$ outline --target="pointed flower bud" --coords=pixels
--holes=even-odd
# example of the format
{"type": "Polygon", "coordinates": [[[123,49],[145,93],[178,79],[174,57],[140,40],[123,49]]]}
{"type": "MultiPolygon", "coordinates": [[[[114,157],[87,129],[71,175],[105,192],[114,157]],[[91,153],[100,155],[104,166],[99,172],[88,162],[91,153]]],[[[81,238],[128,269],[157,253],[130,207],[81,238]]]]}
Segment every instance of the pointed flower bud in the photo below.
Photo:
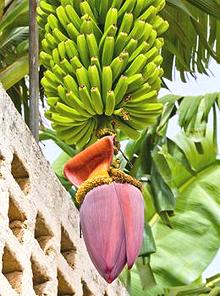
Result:
{"type": "Polygon", "coordinates": [[[126,174],[119,170],[110,168],[114,149],[113,137],[108,136],[100,140],[70,160],[65,167],[64,171],[67,178],[76,185],[81,185],[77,193],[81,197],[77,199],[81,202],[80,213],[80,218],[83,235],[88,252],[93,263],[98,271],[105,280],[110,283],[120,274],[126,264],[130,269],[133,265],[139,253],[142,243],[144,224],[144,204],[139,182],[126,174]],[[82,171],[84,166],[85,172],[82,171]]]}

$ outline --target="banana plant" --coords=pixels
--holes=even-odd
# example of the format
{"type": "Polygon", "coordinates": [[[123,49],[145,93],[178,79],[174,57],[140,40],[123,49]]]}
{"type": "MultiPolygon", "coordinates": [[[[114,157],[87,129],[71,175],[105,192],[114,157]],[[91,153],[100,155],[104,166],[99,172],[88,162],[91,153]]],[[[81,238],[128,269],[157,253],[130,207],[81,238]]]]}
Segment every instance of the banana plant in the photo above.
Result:
{"type": "MultiPolygon", "coordinates": [[[[131,175],[141,180],[144,184],[145,216],[146,223],[145,228],[144,243],[138,260],[135,266],[130,272],[125,270],[121,278],[132,295],[147,295],[151,296],[164,295],[205,295],[211,292],[215,295],[219,290],[217,281],[208,280],[206,284],[202,283],[201,276],[215,256],[219,249],[220,222],[218,218],[220,214],[220,202],[219,198],[220,188],[218,180],[220,172],[220,164],[218,159],[217,134],[217,120],[213,128],[202,125],[199,135],[186,134],[189,126],[196,122],[198,117],[206,122],[209,114],[213,111],[214,117],[219,107],[219,93],[214,93],[196,97],[184,97],[176,95],[165,96],[161,100],[165,107],[156,125],[144,132],[138,141],[129,141],[125,151],[127,160],[124,165],[124,169],[131,175]],[[167,126],[174,115],[178,115],[180,126],[185,129],[172,140],[167,136],[167,126]]],[[[64,164],[71,156],[66,154],[64,158],[53,164],[61,180],[64,180],[62,173],[64,164]]],[[[74,193],[71,189],[72,196],[74,200],[74,193]]]]}

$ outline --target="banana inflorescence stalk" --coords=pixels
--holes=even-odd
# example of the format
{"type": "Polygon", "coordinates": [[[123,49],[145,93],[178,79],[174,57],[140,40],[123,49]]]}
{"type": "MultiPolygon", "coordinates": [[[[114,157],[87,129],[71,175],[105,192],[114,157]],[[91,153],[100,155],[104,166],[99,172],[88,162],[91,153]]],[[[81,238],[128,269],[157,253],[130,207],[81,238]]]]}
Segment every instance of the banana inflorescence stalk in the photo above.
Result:
{"type": "Polygon", "coordinates": [[[70,145],[74,144],[80,148],[84,147],[95,135],[95,130],[101,125],[109,124],[119,129],[130,138],[137,138],[140,131],[155,122],[163,107],[157,100],[157,95],[161,85],[161,78],[163,71],[160,66],[163,60],[160,54],[163,43],[162,34],[168,29],[168,23],[161,18],[158,14],[165,4],[165,0],[89,0],[85,1],[75,0],[40,0],[38,10],[38,22],[43,32],[42,49],[40,54],[41,62],[46,69],[44,76],[41,82],[44,88],[50,108],[45,115],[52,121],[52,125],[61,139],[70,145]]]}

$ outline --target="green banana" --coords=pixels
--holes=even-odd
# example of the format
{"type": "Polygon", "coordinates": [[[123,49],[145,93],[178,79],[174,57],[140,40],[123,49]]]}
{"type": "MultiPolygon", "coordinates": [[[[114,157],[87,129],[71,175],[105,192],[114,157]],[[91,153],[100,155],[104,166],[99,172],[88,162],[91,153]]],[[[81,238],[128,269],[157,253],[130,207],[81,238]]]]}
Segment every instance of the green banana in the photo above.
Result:
{"type": "Polygon", "coordinates": [[[147,80],[147,81],[151,86],[158,78],[159,76],[160,78],[160,69],[158,68],[156,68],[154,72],[152,74],[147,80]]]}
{"type": "Polygon", "coordinates": [[[52,29],[50,27],[48,23],[46,23],[44,27],[45,31],[45,33],[52,33],[52,29]]]}
{"type": "Polygon", "coordinates": [[[107,36],[104,43],[102,54],[102,66],[106,66],[111,64],[114,53],[114,46],[115,42],[114,37],[110,36],[107,36]]]}
{"type": "Polygon", "coordinates": [[[157,65],[152,61],[153,62],[148,63],[144,69],[143,68],[142,74],[145,79],[145,80],[149,79],[156,69],[157,65]]]}
{"type": "Polygon", "coordinates": [[[88,71],[88,75],[91,88],[92,87],[97,87],[100,93],[101,89],[101,83],[99,74],[99,70],[97,69],[96,65],[91,65],[93,66],[89,66],[88,71]]]}
{"type": "Polygon", "coordinates": [[[65,30],[66,28],[66,27],[70,22],[70,21],[66,13],[66,11],[63,6],[59,6],[56,10],[56,14],[58,18],[58,19],[62,25],[65,30]]]}
{"type": "Polygon", "coordinates": [[[157,66],[160,66],[161,65],[163,61],[163,57],[160,55],[159,55],[155,57],[153,61],[157,66]]]}
{"type": "Polygon", "coordinates": [[[57,42],[53,35],[51,33],[47,33],[46,35],[45,33],[45,38],[52,49],[56,47],[58,43],[57,42]]]}
{"type": "Polygon", "coordinates": [[[150,22],[149,18],[151,18],[155,16],[156,14],[156,8],[153,6],[151,6],[146,9],[148,10],[144,10],[146,11],[140,16],[139,15],[139,19],[143,19],[142,20],[150,22]]]}
{"type": "Polygon", "coordinates": [[[134,9],[133,12],[135,18],[139,17],[143,10],[145,5],[146,0],[136,0],[136,4],[134,9]]]}
{"type": "Polygon", "coordinates": [[[70,60],[75,56],[78,56],[78,53],[76,45],[72,40],[68,39],[69,40],[65,41],[65,48],[66,54],[70,60]]]}
{"type": "Polygon", "coordinates": [[[129,34],[132,27],[134,18],[133,19],[133,14],[131,13],[125,13],[123,17],[123,19],[120,26],[119,33],[122,32],[129,34]]]}
{"type": "Polygon", "coordinates": [[[68,74],[58,65],[56,63],[52,69],[53,71],[60,80],[62,80],[65,75],[68,74]]]}
{"type": "MultiPolygon", "coordinates": [[[[74,122],[76,121],[72,118],[61,115],[58,113],[52,112],[48,113],[48,112],[44,114],[48,117],[47,118],[56,123],[64,126],[74,126],[74,122]]],[[[82,124],[81,122],[80,124],[82,124]]]]}
{"type": "Polygon", "coordinates": [[[155,47],[154,47],[148,51],[145,55],[147,59],[148,62],[152,61],[158,54],[159,53],[157,48],[155,47]]]}
{"type": "Polygon", "coordinates": [[[87,72],[86,68],[82,67],[80,69],[79,67],[76,71],[76,75],[78,83],[78,85],[82,86],[86,86],[88,90],[89,88],[90,90],[90,84],[88,74],[88,70],[87,72]]]}
{"type": "Polygon", "coordinates": [[[56,12],[55,8],[54,6],[50,4],[45,1],[40,1],[39,6],[42,10],[43,11],[47,14],[53,13],[54,15],[56,12]]]}
{"type": "Polygon", "coordinates": [[[47,18],[47,22],[52,30],[54,30],[56,28],[60,28],[59,20],[58,20],[54,14],[50,14],[47,18]]]}
{"type": "Polygon", "coordinates": [[[67,59],[63,59],[60,63],[61,68],[67,73],[72,74],[74,73],[74,69],[67,59]]]}
{"type": "Polygon", "coordinates": [[[96,57],[91,57],[91,65],[95,65],[99,71],[100,74],[102,70],[101,71],[101,66],[98,58],[96,57]]]}
{"type": "Polygon", "coordinates": [[[70,118],[74,118],[75,121],[84,121],[88,118],[81,115],[83,114],[78,113],[75,109],[68,106],[62,103],[58,102],[57,102],[55,106],[55,111],[60,114],[64,116],[66,116],[70,118]]]}
{"type": "Polygon", "coordinates": [[[156,40],[157,36],[157,32],[156,31],[152,29],[151,33],[148,39],[147,38],[148,45],[149,43],[149,48],[151,48],[154,44],[156,40]]]}
{"type": "Polygon", "coordinates": [[[143,54],[141,54],[137,56],[126,71],[125,73],[127,76],[131,76],[135,74],[140,73],[145,66],[147,62],[147,59],[145,55],[143,54]]]}
{"type": "Polygon", "coordinates": [[[48,105],[52,107],[54,107],[56,103],[60,101],[60,98],[58,97],[48,97],[47,100],[48,105]]]}
{"type": "Polygon", "coordinates": [[[103,110],[104,108],[102,98],[99,90],[98,87],[92,87],[90,93],[91,91],[91,97],[93,106],[96,111],[97,114],[99,115],[103,114],[103,110]]]}
{"type": "Polygon", "coordinates": [[[106,16],[105,24],[104,28],[104,32],[106,32],[108,28],[112,25],[113,25],[117,26],[117,22],[118,10],[115,8],[110,8],[106,16]]]}
{"type": "Polygon", "coordinates": [[[45,77],[44,76],[41,80],[41,84],[42,84],[46,92],[55,93],[56,95],[56,87],[57,87],[56,83],[53,83],[50,79],[50,81],[45,77]]]}
{"type": "Polygon", "coordinates": [[[160,91],[159,90],[161,86],[161,79],[159,78],[151,85],[151,89],[154,90],[160,91]]]}
{"type": "Polygon", "coordinates": [[[102,96],[104,107],[106,103],[107,94],[112,88],[113,78],[113,74],[112,67],[108,66],[104,66],[102,70],[102,96]]]}
{"type": "MultiPolygon", "coordinates": [[[[152,33],[153,29],[152,25],[148,23],[145,23],[145,24],[142,37],[139,40],[140,45],[143,42],[147,42],[149,45],[149,41],[148,40],[152,33]]],[[[155,34],[154,32],[153,34],[155,34]]],[[[154,31],[155,33],[155,30],[154,31]]]]}
{"type": "Polygon", "coordinates": [[[92,114],[87,110],[86,110],[87,108],[74,92],[70,91],[71,92],[66,93],[66,98],[65,102],[68,106],[72,107],[81,114],[85,117],[90,117],[94,114],[92,114]]]}
{"type": "Polygon", "coordinates": [[[124,69],[127,64],[128,58],[128,53],[126,52],[121,53],[118,57],[117,57],[113,60],[110,66],[112,70],[113,76],[113,82],[115,82],[119,76],[120,76],[124,69]]]}
{"type": "Polygon", "coordinates": [[[53,35],[57,41],[59,43],[63,41],[66,41],[68,39],[67,36],[62,33],[59,29],[55,28],[52,32],[53,32],[53,35]]]}
{"type": "Polygon", "coordinates": [[[83,64],[87,69],[90,63],[89,54],[89,52],[85,36],[84,34],[81,34],[77,36],[77,44],[80,58],[83,64]]]}
{"type": "Polygon", "coordinates": [[[74,74],[76,71],[76,70],[84,66],[82,65],[84,64],[82,64],[77,56],[74,56],[70,61],[71,64],[73,68],[74,74]]]}
{"type": "Polygon", "coordinates": [[[47,24],[44,17],[43,19],[41,16],[37,15],[36,19],[39,26],[39,27],[44,28],[45,28],[46,23],[47,24]]]}
{"type": "Polygon", "coordinates": [[[111,25],[105,32],[102,37],[99,44],[99,50],[101,51],[103,47],[104,43],[105,40],[107,36],[112,36],[114,37],[117,31],[117,27],[115,25],[111,25]]]}
{"type": "Polygon", "coordinates": [[[75,94],[78,95],[78,86],[76,82],[72,76],[70,75],[66,75],[63,79],[64,84],[68,92],[71,91],[75,94]]]}
{"type": "Polygon", "coordinates": [[[162,38],[157,38],[154,43],[154,46],[159,50],[163,47],[164,43],[164,39],[162,38]]]}
{"type": "Polygon", "coordinates": [[[59,64],[61,60],[61,58],[59,54],[58,48],[54,48],[56,49],[53,49],[52,53],[52,57],[55,64],[59,64]]]}
{"type": "Polygon", "coordinates": [[[148,92],[151,88],[151,87],[148,83],[144,83],[139,89],[131,93],[132,98],[134,98],[134,99],[143,95],[147,93],[148,93],[148,92]]]}
{"type": "Polygon", "coordinates": [[[162,104],[154,103],[146,103],[145,105],[141,105],[140,108],[140,109],[135,108],[132,106],[127,106],[126,105],[125,110],[129,112],[130,115],[139,118],[144,118],[148,115],[153,115],[155,116],[161,113],[162,107],[163,106],[162,104]],[[145,106],[144,108],[142,107],[145,106]]]}
{"type": "Polygon", "coordinates": [[[95,21],[96,21],[96,19],[90,6],[88,2],[86,1],[84,1],[80,3],[80,7],[82,15],[86,15],[86,14],[95,21]]]}
{"type": "Polygon", "coordinates": [[[97,126],[97,124],[96,120],[92,119],[93,120],[90,120],[89,124],[89,128],[83,136],[82,138],[78,140],[77,145],[79,149],[83,149],[88,142],[90,141],[97,126]]]}
{"type": "Polygon", "coordinates": [[[63,41],[58,44],[58,49],[59,55],[61,59],[62,60],[66,58],[66,53],[65,42],[63,41]]]}
{"type": "Polygon", "coordinates": [[[70,38],[71,39],[75,42],[77,41],[77,37],[81,34],[80,33],[72,23],[70,23],[66,26],[66,30],[70,38]]]}
{"type": "Polygon", "coordinates": [[[65,139],[65,142],[70,145],[75,144],[77,145],[77,143],[83,136],[84,138],[84,135],[89,128],[89,123],[85,122],[82,126],[78,127],[77,132],[76,134],[71,134],[71,136],[65,139]]]}
{"type": "MultiPolygon", "coordinates": [[[[81,122],[81,124],[78,124],[78,123],[71,128],[66,129],[60,128],[57,130],[57,134],[59,138],[70,145],[75,144],[76,144],[77,140],[78,140],[79,136],[77,138],[77,135],[81,132],[82,134],[82,129],[86,126],[88,121],[84,121],[86,122],[81,122]]],[[[80,136],[81,138],[81,133],[80,136]]]]}
{"type": "Polygon", "coordinates": [[[157,11],[158,14],[164,7],[166,3],[166,0],[155,0],[154,6],[156,7],[157,11]]]}
{"type": "Polygon", "coordinates": [[[166,21],[165,21],[157,28],[157,32],[158,36],[159,36],[163,34],[167,31],[169,27],[169,23],[166,21]]]}
{"type": "Polygon", "coordinates": [[[57,92],[59,97],[60,97],[63,102],[66,102],[66,92],[65,88],[61,85],[60,84],[57,88],[57,92]]]}
{"type": "Polygon", "coordinates": [[[68,5],[66,5],[65,8],[66,13],[69,19],[72,23],[76,29],[78,31],[79,31],[81,26],[82,22],[81,18],[79,17],[77,13],[73,7],[74,6],[68,5]]]}
{"type": "Polygon", "coordinates": [[[136,0],[126,0],[128,1],[124,1],[124,3],[118,12],[118,16],[119,18],[125,14],[127,12],[131,12],[133,9],[136,3],[136,0]]]}
{"type": "Polygon", "coordinates": [[[153,124],[155,124],[156,120],[156,117],[150,118],[152,117],[148,117],[148,119],[144,118],[146,119],[144,121],[139,119],[138,120],[133,117],[130,117],[130,120],[128,122],[129,126],[134,129],[137,130],[141,130],[145,129],[149,126],[153,124]]]}
{"type": "Polygon", "coordinates": [[[117,9],[118,10],[119,10],[121,6],[124,1],[122,0],[113,0],[112,3],[111,7],[112,5],[112,7],[117,9]]]}
{"type": "Polygon", "coordinates": [[[92,99],[86,86],[84,85],[83,85],[79,87],[79,95],[81,99],[81,100],[86,107],[87,107],[87,111],[95,116],[96,112],[94,108],[92,103],[92,99]]]}
{"type": "Polygon", "coordinates": [[[104,24],[106,17],[106,16],[108,9],[108,4],[109,0],[102,0],[100,1],[99,10],[99,19],[101,24],[104,24]]]}
{"type": "Polygon", "coordinates": [[[105,115],[110,116],[112,115],[114,110],[115,104],[115,96],[114,91],[111,91],[111,90],[107,92],[107,94],[105,104],[105,115]]]}
{"type": "Polygon", "coordinates": [[[80,29],[80,33],[83,34],[89,34],[93,33],[93,24],[91,20],[91,18],[88,18],[84,19],[80,29]]]}
{"type": "Polygon", "coordinates": [[[138,131],[130,126],[124,121],[118,117],[117,116],[114,120],[114,121],[116,125],[116,127],[120,128],[120,130],[130,138],[133,139],[137,140],[139,138],[140,134],[138,131]]]}
{"type": "Polygon", "coordinates": [[[157,92],[155,91],[151,91],[149,92],[144,94],[138,97],[139,96],[135,96],[135,97],[131,95],[131,98],[126,105],[127,106],[133,106],[135,109],[135,106],[143,104],[149,101],[150,99],[155,98],[156,98],[157,94],[157,92]]]}
{"type": "Polygon", "coordinates": [[[51,71],[49,70],[48,70],[44,72],[44,75],[47,79],[52,81],[58,84],[62,83],[61,79],[51,71]]]}
{"type": "Polygon", "coordinates": [[[116,105],[120,103],[123,99],[127,91],[128,87],[127,77],[123,75],[124,76],[121,76],[116,85],[114,90],[115,98],[115,103],[116,105]]]}
{"type": "Polygon", "coordinates": [[[141,43],[131,55],[129,58],[129,62],[131,62],[140,55],[146,53],[149,47],[149,44],[145,41],[141,43]]]}
{"type": "Polygon", "coordinates": [[[44,51],[45,52],[49,54],[51,54],[51,47],[47,41],[46,39],[43,39],[41,43],[42,45],[42,47],[44,51]]]}
{"type": "Polygon", "coordinates": [[[48,14],[49,13],[47,13],[39,7],[37,7],[37,12],[38,16],[40,16],[42,20],[46,18],[47,18],[48,14]]]}
{"type": "Polygon", "coordinates": [[[139,21],[139,19],[135,21],[134,26],[130,33],[128,37],[130,38],[128,39],[130,39],[134,38],[133,39],[137,40],[141,39],[142,35],[143,36],[145,25],[145,20],[144,22],[141,18],[139,21]]]}
{"type": "Polygon", "coordinates": [[[127,92],[130,93],[131,93],[137,90],[142,86],[144,82],[144,78],[143,78],[142,74],[134,74],[136,75],[131,75],[133,76],[128,77],[127,82],[128,80],[128,88],[127,92]]]}
{"type": "Polygon", "coordinates": [[[116,56],[120,54],[122,52],[126,45],[127,44],[128,34],[124,32],[120,32],[117,37],[114,48],[114,55],[116,56]]]}
{"type": "Polygon", "coordinates": [[[89,52],[90,59],[92,57],[99,57],[99,50],[97,42],[94,34],[93,33],[91,34],[87,34],[86,37],[87,44],[89,52]]]}
{"type": "Polygon", "coordinates": [[[128,53],[130,57],[132,54],[136,49],[138,45],[138,41],[132,38],[128,43],[125,48],[125,49],[128,53]]]}
{"type": "Polygon", "coordinates": [[[102,34],[102,32],[95,21],[93,19],[91,20],[92,22],[93,28],[93,32],[96,38],[97,42],[99,42],[102,37],[103,32],[102,34]]]}

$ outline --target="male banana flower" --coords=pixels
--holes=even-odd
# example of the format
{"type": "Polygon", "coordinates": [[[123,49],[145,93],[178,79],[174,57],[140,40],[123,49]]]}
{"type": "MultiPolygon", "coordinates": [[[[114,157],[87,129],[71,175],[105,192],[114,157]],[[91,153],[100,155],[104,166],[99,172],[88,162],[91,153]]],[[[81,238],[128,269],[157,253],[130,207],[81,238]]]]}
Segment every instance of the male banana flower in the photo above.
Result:
{"type": "Polygon", "coordinates": [[[80,153],[67,162],[65,166],[64,171],[66,178],[76,186],[79,186],[76,197],[79,203],[81,203],[80,212],[80,219],[83,235],[88,252],[93,263],[98,271],[105,280],[110,284],[120,273],[126,264],[131,268],[137,257],[141,247],[143,235],[144,221],[144,206],[140,182],[127,175],[121,171],[110,167],[113,158],[114,150],[114,136],[108,136],[103,138],[80,153]]]}

